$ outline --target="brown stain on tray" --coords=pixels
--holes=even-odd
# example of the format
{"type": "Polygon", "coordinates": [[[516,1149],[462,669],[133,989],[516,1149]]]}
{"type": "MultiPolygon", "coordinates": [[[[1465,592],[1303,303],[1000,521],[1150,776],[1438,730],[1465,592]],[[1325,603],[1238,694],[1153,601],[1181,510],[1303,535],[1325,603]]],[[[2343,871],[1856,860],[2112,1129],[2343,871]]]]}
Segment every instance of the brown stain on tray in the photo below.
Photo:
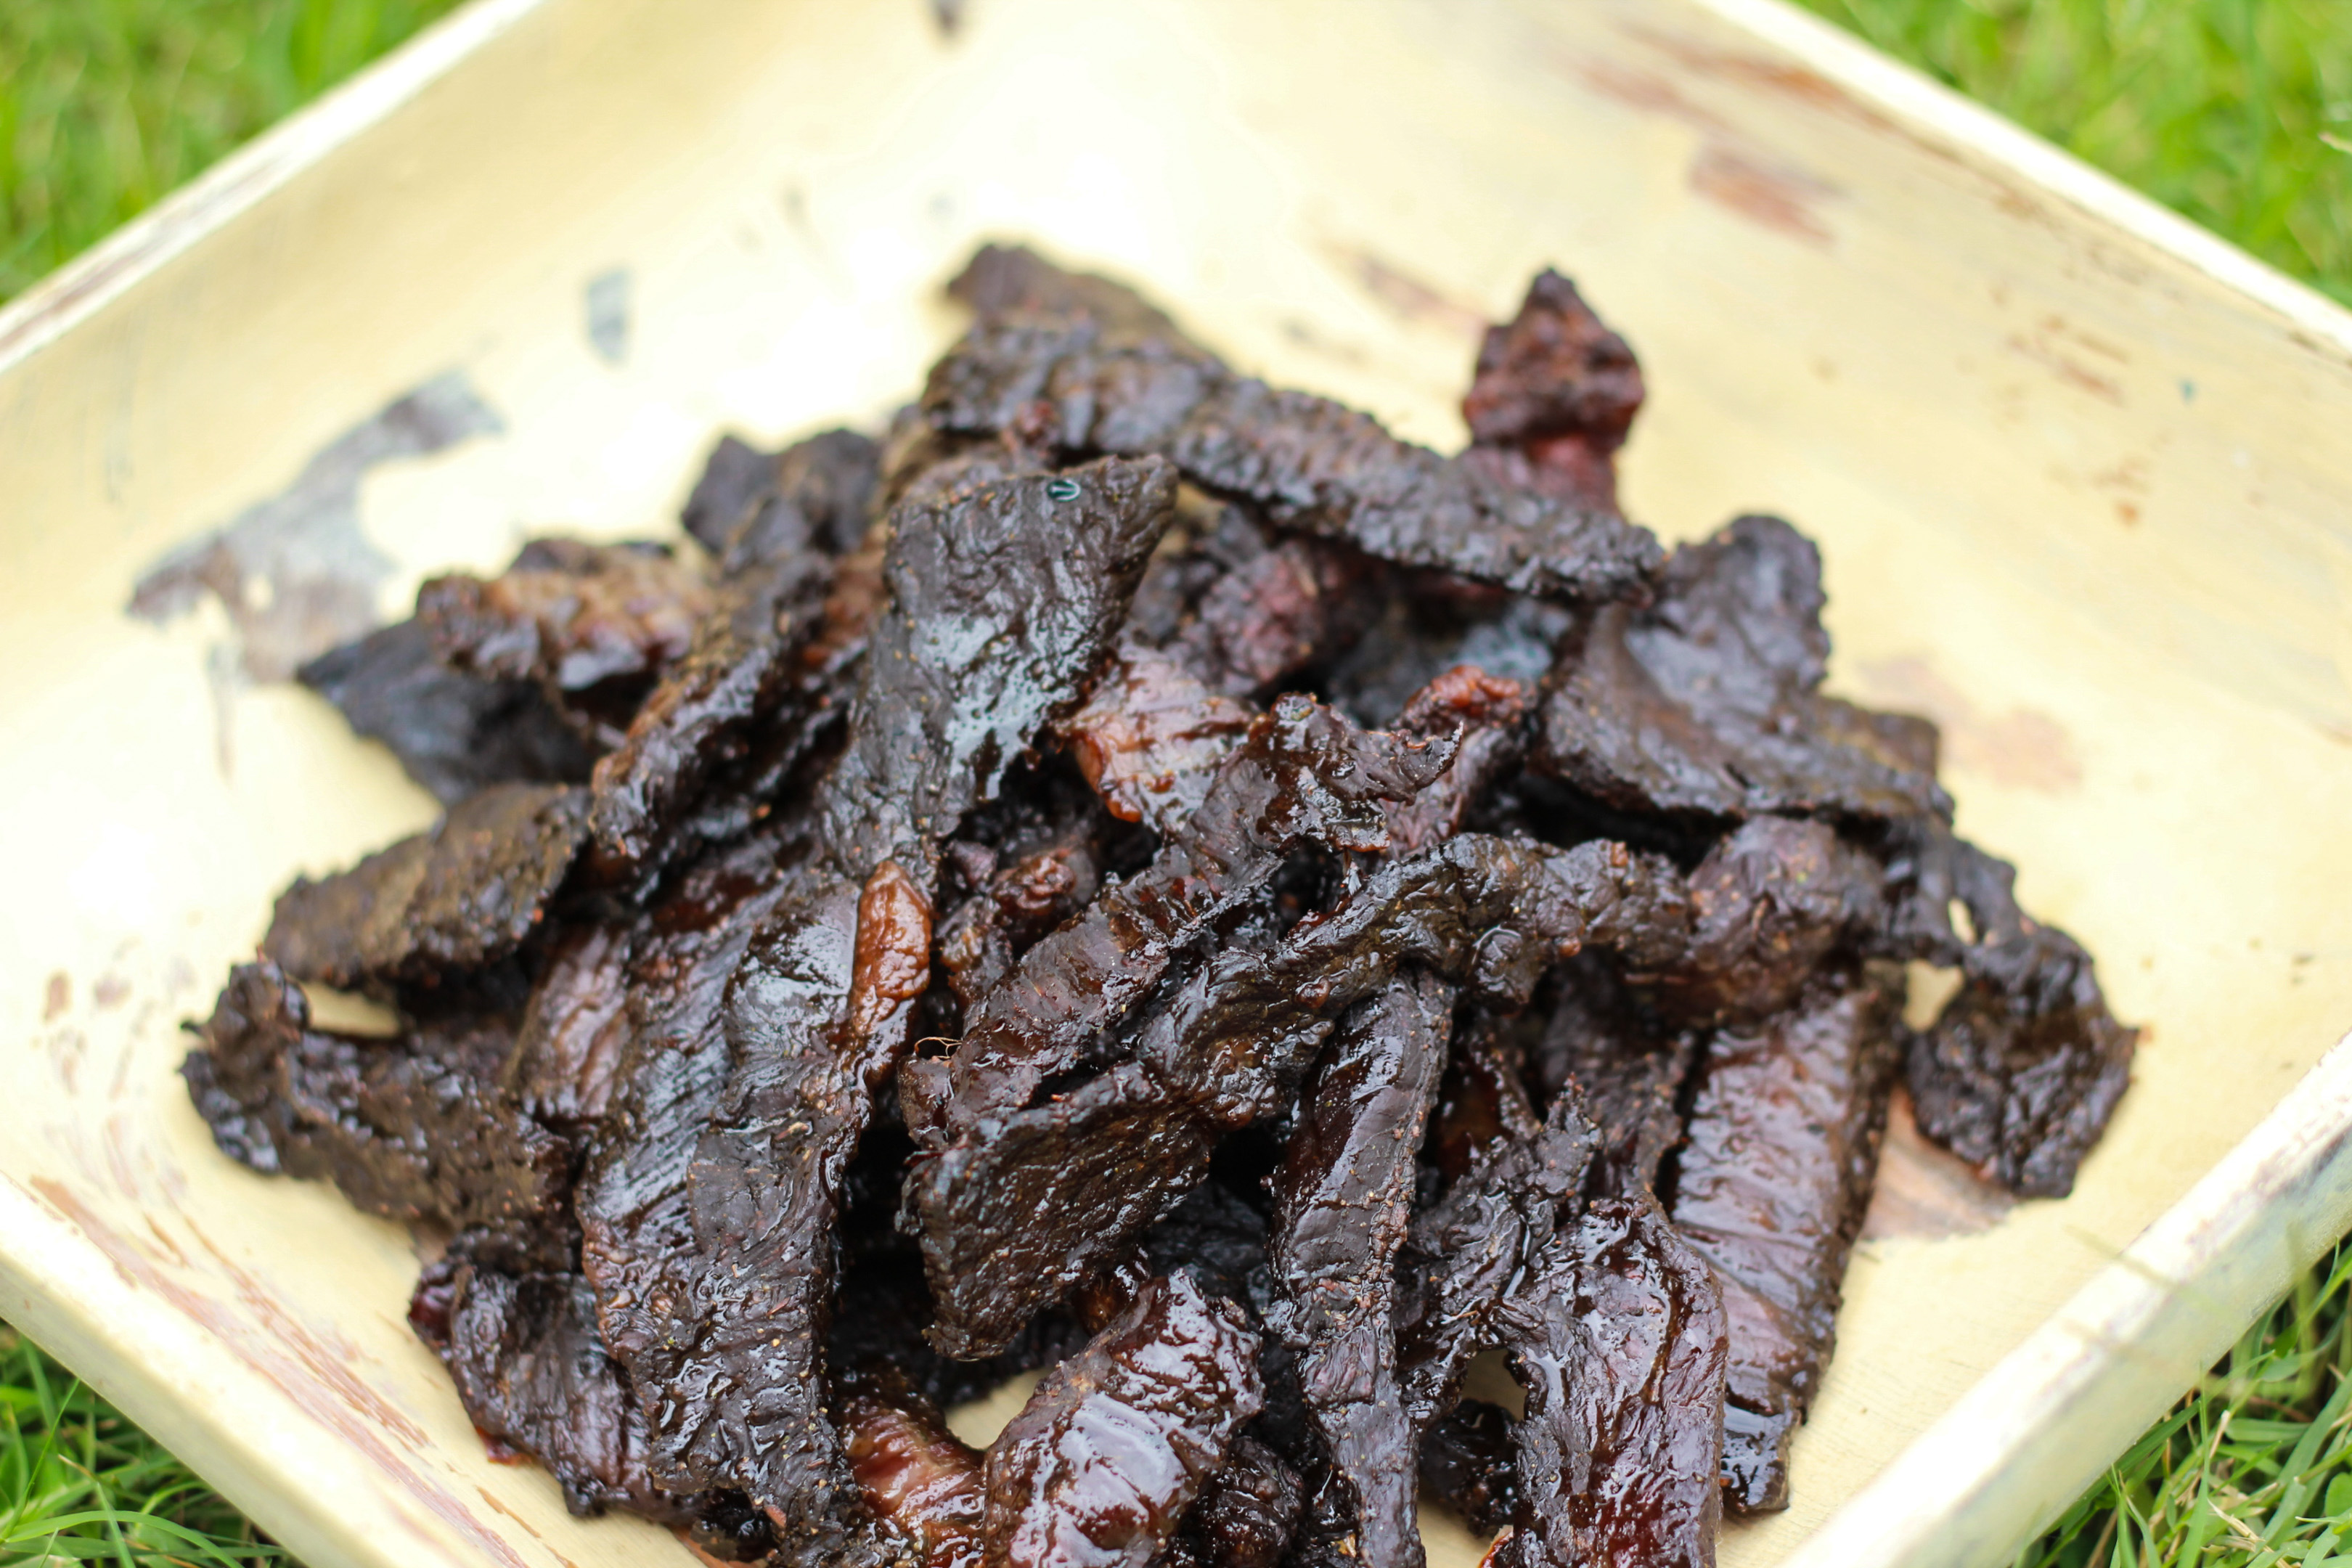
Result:
{"type": "Polygon", "coordinates": [[[2084,784],[2084,767],[2072,733],[2055,719],[2040,710],[2020,706],[2000,714],[1987,714],[1925,659],[1914,657],[1875,662],[1862,668],[1863,684],[1875,702],[1919,712],[1937,722],[1946,759],[1958,767],[1983,774],[2000,786],[2057,795],[2073,794],[2084,784]]]}
{"type": "Polygon", "coordinates": [[[1692,100],[1666,78],[1609,60],[1581,57],[1571,63],[1574,73],[1593,90],[1629,108],[1680,122],[1701,133],[1701,145],[1687,171],[1687,186],[1696,195],[1744,219],[1783,237],[1824,249],[1834,246],[1835,233],[1821,208],[1843,195],[1842,188],[1753,143],[1730,121],[1692,100]]]}
{"type": "Polygon", "coordinates": [[[1834,233],[1816,209],[1816,204],[1841,195],[1837,189],[1803,173],[1763,164],[1728,147],[1717,144],[1704,147],[1690,167],[1688,181],[1691,190],[1745,218],[1792,238],[1827,248],[1834,243],[1834,233]]]}
{"type": "Polygon", "coordinates": [[[1489,323],[1483,311],[1458,300],[1365,247],[1331,240],[1322,243],[1324,253],[1380,305],[1408,323],[1432,325],[1475,338],[1483,334],[1489,323]]]}
{"type": "Polygon", "coordinates": [[[2015,1203],[2002,1189],[1983,1180],[1963,1160],[1928,1142],[1916,1126],[1907,1094],[1897,1089],[1891,1107],[1877,1173],[1860,1237],[1864,1240],[1912,1237],[1933,1239],[1981,1233],[2000,1223],[2015,1203]]]}

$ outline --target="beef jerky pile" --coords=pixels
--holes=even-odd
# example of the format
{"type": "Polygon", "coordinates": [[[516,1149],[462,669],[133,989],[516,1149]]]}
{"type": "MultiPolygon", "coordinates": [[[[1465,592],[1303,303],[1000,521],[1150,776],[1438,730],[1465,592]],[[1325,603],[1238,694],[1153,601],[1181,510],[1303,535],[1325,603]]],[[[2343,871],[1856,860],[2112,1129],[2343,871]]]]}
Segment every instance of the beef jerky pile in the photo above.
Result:
{"type": "Polygon", "coordinates": [[[257,1170],[321,1178],[435,1242],[411,1311],[493,1450],[542,1462],[583,1514],[617,1506],[673,1525],[709,1559],[795,1564],[1412,1568],[1424,1493],[1497,1533],[1492,1565],[1707,1563],[1719,1517],[1785,1506],[1789,1439],[1815,1393],[1895,1084],[1927,1135],[2021,1194],[2063,1194],[2125,1085],[2132,1049],[2074,941],[2019,911],[2008,868],[1953,837],[1930,726],[1827,697],[1818,555],[1787,523],[1749,516],[1671,554],[1616,510],[1612,460],[1643,395],[1633,353],[1549,271],[1478,355],[1465,452],[1440,457],[1329,401],[1239,376],[1125,289],[992,247],[950,288],[977,319],[881,441],[834,431],[773,455],[723,442],[685,510],[692,545],[532,543],[502,576],[430,582],[413,618],[317,661],[305,676],[447,803],[440,826],[280,898],[258,962],[236,970],[184,1071],[221,1147],[257,1170]],[[940,1411],[1038,1369],[1034,1395],[983,1453],[951,1434],[940,1411]],[[397,1010],[397,1036],[355,1038],[312,1026],[302,984],[365,993],[397,1010]],[[1903,964],[1920,960],[1963,977],[1932,1028],[1902,1026],[1903,964]],[[1463,1397],[1465,1368],[1496,1350],[1525,1392],[1518,1411],[1463,1397]]]}

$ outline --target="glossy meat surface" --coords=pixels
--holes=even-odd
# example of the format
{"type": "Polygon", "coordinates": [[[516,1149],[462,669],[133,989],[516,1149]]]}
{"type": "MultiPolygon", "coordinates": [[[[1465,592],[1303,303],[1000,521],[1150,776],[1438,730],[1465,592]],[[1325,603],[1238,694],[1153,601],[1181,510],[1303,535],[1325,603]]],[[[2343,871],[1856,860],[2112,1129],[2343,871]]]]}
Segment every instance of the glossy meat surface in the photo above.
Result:
{"type": "Polygon", "coordinates": [[[1950,816],[1950,803],[1933,776],[1933,757],[1918,721],[1884,720],[1820,693],[1827,658],[1818,551],[1785,521],[1745,516],[1703,542],[1680,546],[1664,570],[1654,605],[1602,606],[1570,639],[1546,686],[1539,758],[1543,767],[1614,807],[1649,813],[1693,813],[1734,819],[1771,813],[1830,812],[1858,817],[1950,816]]]}
{"type": "Polygon", "coordinates": [[[499,1251],[520,1258],[546,1253],[567,1192],[571,1151],[491,1083],[512,1038],[511,1026],[490,1019],[424,1029],[393,1039],[361,1039],[312,1030],[303,993],[275,965],[264,960],[236,970],[183,1069],[196,1104],[223,1150],[257,1172],[333,1180],[355,1205],[383,1217],[488,1232],[499,1251]]]}
{"type": "Polygon", "coordinates": [[[1371,1568],[1415,1568],[1424,1560],[1413,1513],[1417,1479],[1412,1428],[1399,1393],[1392,1300],[1397,1256],[1404,1239],[1415,1183],[1415,1159],[1445,1055],[1452,989],[1434,979],[1401,977],[1342,1019],[1321,1066],[1302,1089],[1297,1125],[1271,1186],[1277,1208],[1267,1251],[1277,1293],[1268,1325],[1294,1352],[1305,1405],[1339,1479],[1357,1556],[1371,1568]]]}
{"type": "Polygon", "coordinates": [[[1713,1568],[1715,1534],[1722,1506],[1718,1475],[1723,1449],[1726,1322],[1713,1274],[1683,1243],[1653,1202],[1603,1199],[1544,1250],[1527,1281],[1508,1293],[1496,1317],[1498,1333],[1527,1397],[1526,1415],[1516,1426],[1518,1506],[1511,1534],[1486,1559],[1490,1568],[1533,1568],[1587,1563],[1646,1568],[1713,1568]]]}
{"type": "Polygon", "coordinates": [[[1189,1507],[1262,1403],[1255,1335],[1233,1302],[1204,1295],[1186,1274],[1151,1280],[1130,1308],[1050,1374],[989,1450],[985,1462],[986,1519],[984,1562],[992,1568],[1145,1568],[1174,1535],[1189,1507]]]}
{"type": "Polygon", "coordinates": [[[1690,1098],[1687,1141],[1676,1154],[1671,1213],[1676,1229],[1714,1271],[1722,1291],[1729,1337],[1724,1466],[1727,1504],[1747,1513],[1788,1506],[1787,1446],[1811,1405],[1832,1349],[1843,1274],[1868,1201],[1898,1054],[1893,1032],[1900,1005],[1899,973],[1823,977],[1789,1011],[1754,1025],[1720,1031],[1707,1044],[1690,1098]]]}

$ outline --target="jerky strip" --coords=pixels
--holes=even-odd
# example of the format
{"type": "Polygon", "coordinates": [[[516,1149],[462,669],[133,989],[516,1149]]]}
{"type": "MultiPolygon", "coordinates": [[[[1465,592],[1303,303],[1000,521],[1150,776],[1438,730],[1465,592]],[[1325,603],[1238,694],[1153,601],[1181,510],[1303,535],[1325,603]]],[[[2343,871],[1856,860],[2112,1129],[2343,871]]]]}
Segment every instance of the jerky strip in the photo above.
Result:
{"type": "Polygon", "coordinates": [[[1526,1417],[1515,1426],[1519,1505],[1512,1533],[1487,1554],[1489,1568],[1538,1568],[1555,1563],[1617,1563],[1628,1568],[1711,1568],[1720,1514],[1726,1319],[1711,1271],[1675,1235],[1654,1202],[1603,1199],[1547,1250],[1530,1279],[1505,1299],[1496,1326],[1527,1398],[1526,1417]]]}
{"type": "Polygon", "coordinates": [[[2012,895],[2013,868],[1929,824],[1906,837],[1890,870],[1911,885],[1895,917],[1888,944],[1898,957],[1920,957],[1961,969],[1967,980],[1928,1031],[1913,1037],[1905,1069],[1921,1131],[2020,1195],[2062,1197],[2071,1191],[2079,1163],[2097,1141],[2128,1082],[2138,1032],[2116,1021],[2098,985],[2090,955],[2063,931],[2034,921],[2019,909],[2012,895]],[[1948,910],[1957,898],[1970,913],[1973,942],[1952,931],[1948,910]]]}
{"type": "Polygon", "coordinates": [[[1698,1070],[1685,1146],[1678,1152],[1671,1211],[1676,1228],[1717,1273],[1728,1319],[1729,1366],[1724,1463],[1727,1503],[1740,1513],[1782,1509],[1788,1502],[1787,1444],[1809,1408],[1832,1349],[1842,1276],[1868,1202],[1895,1062],[1892,1028],[1899,994],[1884,976],[1846,984],[1821,982],[1795,1009],[1754,1026],[1717,1033],[1698,1070]]]}
{"type": "Polygon", "coordinates": [[[587,792],[571,786],[512,784],[492,786],[454,805],[436,826],[364,858],[353,868],[316,881],[299,878],[278,899],[261,951],[291,974],[338,988],[383,993],[392,984],[429,985],[509,955],[530,934],[568,873],[586,834],[587,792]]]}
{"type": "Polygon", "coordinates": [[[1050,1373],[986,1455],[986,1563],[996,1568],[1145,1568],[1172,1537],[1191,1504],[1263,1403],[1255,1336],[1237,1305],[1206,1296],[1181,1272],[1150,1281],[1129,1310],[1050,1373]]]}
{"type": "Polygon", "coordinates": [[[837,863],[858,878],[887,858],[929,868],[931,852],[915,847],[947,837],[966,809],[993,796],[1001,772],[1031,743],[1040,725],[1076,706],[1108,650],[1146,561],[1171,518],[1176,476],[1164,462],[1107,460],[1070,473],[1014,480],[898,511],[885,574],[892,600],[873,632],[866,683],[851,717],[849,745],[824,785],[821,806],[837,863]]]}
{"type": "Polygon", "coordinates": [[[846,1392],[837,1413],[846,1455],[867,1513],[884,1533],[906,1544],[899,1561],[908,1568],[979,1568],[984,1508],[982,1456],[954,1436],[930,1405],[902,1382],[887,1376],[866,1378],[846,1392]]]}
{"type": "Polygon", "coordinates": [[[534,1117],[547,1123],[572,1126],[600,1120],[611,1105],[630,1031],[626,986],[632,936],[630,928],[619,924],[586,923],[569,928],[556,939],[528,1004],[501,1085],[534,1117]]]}
{"type": "Polygon", "coordinates": [[[453,668],[491,679],[534,679],[555,692],[581,692],[609,680],[655,677],[688,652],[699,622],[711,607],[710,591],[698,572],[677,562],[666,546],[644,543],[594,545],[564,538],[529,542],[505,574],[488,581],[460,574],[430,579],[419,591],[416,616],[430,630],[438,657],[453,668]]]}
{"type": "Polygon", "coordinates": [[[1201,805],[1224,758],[1247,732],[1254,715],[1248,706],[1213,692],[1175,655],[1129,643],[1120,648],[1111,667],[1081,707],[1058,723],[1056,731],[1072,743],[1081,771],[1112,814],[1126,822],[1145,821],[1163,835],[1179,831],[1201,805]]]}
{"type": "Polygon", "coordinates": [[[1595,315],[1569,279],[1549,268],[1533,279],[1517,315],[1510,323],[1488,328],[1477,359],[1475,377],[1461,405],[1475,443],[1469,459],[1514,483],[1588,506],[1615,510],[1616,491],[1612,455],[1622,444],[1645,395],[1643,376],[1631,347],[1595,315]]]}
{"type": "Polygon", "coordinates": [[[1440,1200],[1413,1217],[1401,1256],[1397,1331],[1402,1398],[1415,1430],[1425,1432],[1454,1405],[1464,1373],[1477,1351],[1493,1342],[1491,1323],[1506,1295],[1554,1239],[1561,1215],[1575,1205],[1594,1156],[1597,1136],[1571,1100],[1564,1098],[1533,1133],[1507,1137],[1486,1147],[1466,1176],[1455,1182],[1440,1200]]]}
{"type": "Polygon", "coordinates": [[[832,570],[825,557],[805,552],[781,558],[729,584],[716,611],[699,628],[690,650],[643,702],[619,745],[595,765],[588,816],[597,852],[597,870],[608,880],[629,880],[656,867],[681,816],[711,774],[744,755],[751,743],[748,730],[793,694],[803,668],[800,650],[817,625],[832,570]]]}
{"type": "Polygon", "coordinates": [[[904,1054],[909,1003],[928,985],[935,844],[970,808],[993,796],[1003,772],[1055,710],[1074,701],[1102,656],[1169,510],[1174,479],[1164,464],[1106,462],[1072,475],[1013,481],[898,510],[884,573],[893,598],[875,627],[844,754],[820,790],[824,865],[807,868],[731,986],[726,1016],[733,1068],[724,1102],[696,1152],[688,1236],[662,1260],[646,1310],[655,1324],[630,1350],[630,1371],[653,1394],[655,1475],[676,1486],[740,1486],[772,1514],[785,1548],[811,1561],[832,1561],[856,1542],[856,1490],[827,1413],[825,1350],[834,1288],[834,1236],[845,1171],[870,1117],[873,1095],[904,1054]]]}
{"type": "Polygon", "coordinates": [[[603,1134],[592,1142],[575,1202],[583,1231],[583,1271],[598,1291],[600,1323],[610,1352],[625,1365],[663,1330],[650,1315],[653,1284],[663,1259],[691,1237],[686,1190],[697,1145],[725,1089],[730,1063],[720,1014],[727,990],[750,945],[791,887],[778,865],[779,846],[772,837],[759,835],[698,863],[641,921],[627,964],[626,1042],[603,1134]]]}
{"type": "Polygon", "coordinates": [[[1343,1488],[1359,1559],[1371,1568],[1415,1568],[1423,1559],[1413,1513],[1416,1482],[1413,1432],[1399,1395],[1391,1307],[1397,1258],[1413,1194],[1417,1152],[1445,1053],[1452,990],[1433,978],[1401,978],[1349,1014],[1301,1098],[1297,1127],[1271,1184],[1277,1209],[1267,1248],[1277,1296],[1267,1326],[1293,1350],[1306,1407],[1343,1488]]]}
{"type": "Polygon", "coordinates": [[[1823,958],[1843,939],[1871,931],[1884,921],[1884,871],[1870,857],[1848,846],[1825,824],[1768,816],[1750,820],[1717,844],[1689,879],[1695,921],[1691,946],[1674,964],[1654,976],[1656,1001],[1672,1021],[1701,1025],[1765,1018],[1788,1005],[1823,958]]]}
{"type": "Polygon", "coordinates": [[[1732,819],[1769,813],[1824,813],[1874,819],[1950,818],[1951,802],[1934,777],[1933,731],[1920,721],[1879,717],[1820,693],[1830,643],[1819,617],[1823,603],[1818,550],[1783,521],[1753,516],[1738,519],[1706,541],[1679,547],[1661,575],[1656,603],[1646,608],[1602,605],[1567,640],[1545,690],[1538,764],[1613,808],[1647,813],[1693,813],[1732,819]]]}
{"type": "Polygon", "coordinates": [[[531,1455],[556,1477],[572,1513],[592,1518],[614,1504],[664,1523],[685,1524],[693,1518],[689,1502],[656,1486],[645,1470],[645,1425],[622,1371],[605,1354],[596,1331],[593,1291],[575,1275],[558,1273],[509,1275],[455,1254],[427,1268],[410,1308],[410,1322],[446,1365],[472,1424],[494,1447],[531,1455]]]}
{"type": "Polygon", "coordinates": [[[489,1084],[512,1036],[496,1024],[424,1032],[394,1040],[358,1039],[310,1030],[307,999],[278,966],[263,961],[236,968],[183,1068],[197,1107],[223,1151],[258,1172],[332,1180],[356,1206],[386,1218],[488,1231],[509,1256],[540,1256],[557,1244],[571,1163],[568,1146],[489,1084]]]}

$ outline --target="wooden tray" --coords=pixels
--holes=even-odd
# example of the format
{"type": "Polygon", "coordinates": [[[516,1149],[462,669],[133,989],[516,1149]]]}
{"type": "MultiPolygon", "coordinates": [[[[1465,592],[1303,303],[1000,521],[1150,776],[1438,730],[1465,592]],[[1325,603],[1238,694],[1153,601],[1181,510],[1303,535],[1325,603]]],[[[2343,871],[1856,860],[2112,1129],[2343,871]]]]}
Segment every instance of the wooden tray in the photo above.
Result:
{"type": "MultiPolygon", "coordinates": [[[[1411,437],[1449,445],[1475,333],[1546,261],[1569,268],[1643,355],[1654,395],[1627,458],[1631,507],[1676,538],[1753,507],[1787,512],[1825,545],[1840,689],[1941,721],[1964,831],[2021,863],[2027,904],[2087,941],[2121,1015],[2149,1026],[2136,1086],[2073,1198],[1996,1212],[1931,1160],[1904,1155],[1851,1274],[1841,1353],[1795,1458],[1795,1508],[1726,1535],[1727,1565],[1992,1563],[2070,1497],[2351,1219],[2352,1058],[2318,1063],[2352,1016],[2352,318],[2040,144],[1769,0],[1270,4],[1264,0],[971,0],[952,36],[916,0],[482,0],[0,314],[0,784],[15,894],[0,915],[0,1307],[316,1565],[681,1563],[681,1549],[650,1526],[571,1521],[541,1472],[488,1464],[436,1363],[403,1325],[411,1244],[319,1186],[257,1179],[214,1153],[172,1070],[229,963],[251,950],[275,889],[425,824],[431,803],[282,671],[346,627],[399,611],[428,568],[498,566],[527,530],[660,531],[720,427],[774,439],[844,416],[878,420],[956,327],[935,289],[981,237],[1016,234],[1142,281],[1243,365],[1368,405],[1411,437]]],[[[1475,1553],[1458,1530],[1433,1540],[1440,1568],[1475,1553]]]]}

